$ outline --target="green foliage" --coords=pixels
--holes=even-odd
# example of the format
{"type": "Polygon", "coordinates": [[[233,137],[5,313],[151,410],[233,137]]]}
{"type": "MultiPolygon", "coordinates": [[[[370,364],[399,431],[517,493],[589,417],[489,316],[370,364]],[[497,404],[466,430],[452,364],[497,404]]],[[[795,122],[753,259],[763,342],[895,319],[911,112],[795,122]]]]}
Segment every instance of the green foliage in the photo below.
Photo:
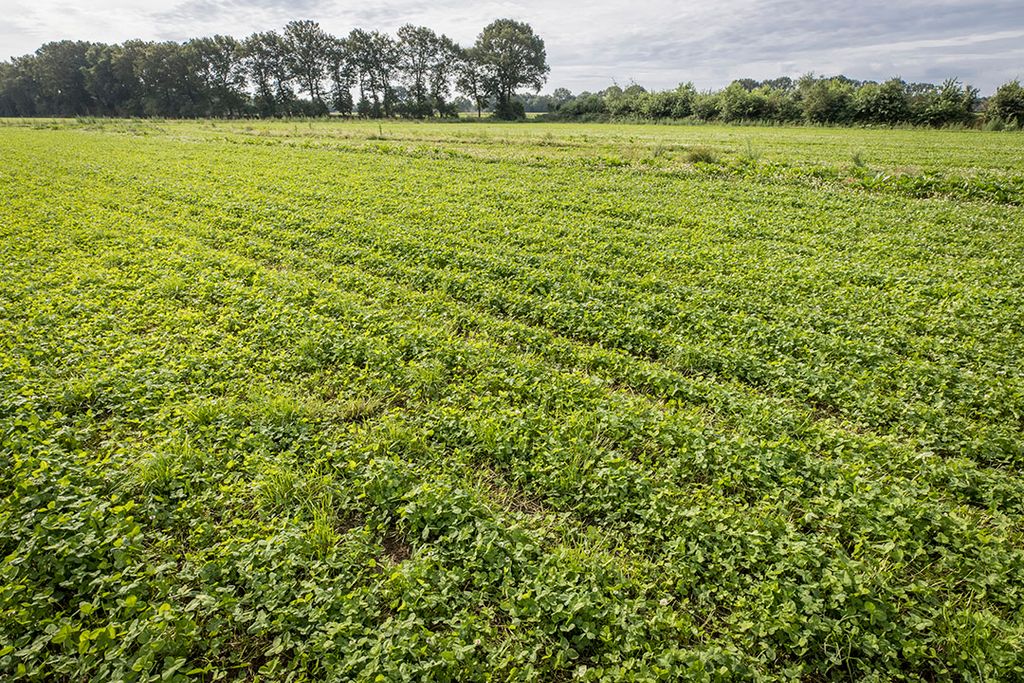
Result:
{"type": "Polygon", "coordinates": [[[704,163],[713,164],[718,162],[718,155],[712,148],[702,145],[697,145],[688,149],[686,156],[687,160],[692,163],[704,163]]]}
{"type": "Polygon", "coordinates": [[[800,91],[803,104],[803,115],[807,121],[820,124],[837,124],[848,123],[854,116],[853,89],[849,82],[839,79],[823,79],[803,78],[800,82],[800,91]]]}
{"type": "Polygon", "coordinates": [[[550,70],[547,60],[545,44],[529,24],[511,19],[498,19],[486,26],[478,37],[472,51],[472,57],[480,67],[483,89],[496,99],[495,116],[501,119],[514,120],[526,117],[522,102],[513,100],[513,96],[519,88],[528,87],[536,91],[545,83],[550,70]]]}
{"type": "Polygon", "coordinates": [[[0,227],[0,679],[15,681],[585,681],[1016,680],[1024,679],[1024,434],[1024,296],[1024,155],[1013,136],[977,131],[757,128],[544,124],[157,122],[3,122],[0,227]]]}
{"type": "Polygon", "coordinates": [[[975,110],[978,100],[978,90],[963,84],[954,79],[949,79],[937,88],[930,89],[912,102],[912,108],[916,111],[919,122],[934,126],[969,125],[975,121],[975,110]]]}
{"type": "Polygon", "coordinates": [[[721,118],[725,121],[750,121],[765,120],[771,118],[769,108],[768,100],[765,92],[757,90],[749,90],[736,80],[720,93],[721,118]]]}
{"type": "MultiPolygon", "coordinates": [[[[625,90],[614,86],[599,93],[582,93],[575,97],[562,95],[550,118],[588,121],[614,119],[723,121],[745,123],[794,123],[803,121],[815,124],[844,125],[857,123],[891,125],[972,126],[980,122],[974,110],[978,104],[978,90],[951,78],[939,86],[919,83],[909,84],[895,78],[882,83],[854,81],[845,77],[823,78],[808,75],[795,82],[787,78],[760,81],[741,78],[718,92],[697,93],[691,84],[682,85],[674,91],[649,92],[636,84],[625,90]]],[[[1010,83],[1002,92],[1009,93],[1010,83]]]]}
{"type": "Polygon", "coordinates": [[[721,99],[718,93],[707,92],[699,94],[695,99],[693,107],[693,112],[695,117],[700,120],[709,121],[717,119],[721,113],[721,99]]]}
{"type": "Polygon", "coordinates": [[[494,110],[494,116],[499,119],[509,121],[523,120],[527,117],[523,103],[519,101],[511,99],[505,102],[499,101],[494,110]]]}
{"type": "Polygon", "coordinates": [[[860,87],[854,95],[853,104],[858,120],[871,123],[896,124],[910,120],[911,116],[910,100],[905,82],[898,79],[892,79],[881,84],[866,84],[860,87]]]}
{"type": "Polygon", "coordinates": [[[457,116],[456,108],[449,100],[453,84],[472,100],[480,110],[491,96],[496,100],[495,116],[508,119],[525,118],[522,103],[514,99],[519,87],[541,88],[549,71],[543,41],[528,24],[508,19],[496,20],[483,29],[475,47],[465,51],[449,38],[426,27],[407,25],[400,27],[395,38],[379,31],[353,30],[344,39],[329,34],[316,22],[309,19],[289,21],[282,30],[256,33],[241,41],[223,35],[195,38],[182,43],[132,40],[116,45],[70,41],[46,43],[33,54],[0,63],[0,116],[164,116],[177,118],[261,116],[323,117],[331,113],[375,118],[457,116]],[[360,97],[357,103],[352,94],[357,88],[360,97]]]}
{"type": "Polygon", "coordinates": [[[999,87],[996,92],[988,101],[986,113],[990,119],[1000,121],[1007,125],[1012,125],[1016,127],[1024,125],[1024,89],[1019,80],[1014,80],[999,87]]]}

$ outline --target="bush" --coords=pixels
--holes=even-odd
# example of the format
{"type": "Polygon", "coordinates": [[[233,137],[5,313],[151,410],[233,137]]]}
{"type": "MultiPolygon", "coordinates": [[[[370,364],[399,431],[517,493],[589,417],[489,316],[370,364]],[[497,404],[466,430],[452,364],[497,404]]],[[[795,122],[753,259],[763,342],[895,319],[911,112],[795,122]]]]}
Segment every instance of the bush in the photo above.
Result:
{"type": "Polygon", "coordinates": [[[768,101],[764,93],[761,89],[749,91],[738,81],[734,81],[720,94],[721,112],[721,118],[726,121],[761,120],[769,118],[769,110],[768,101]]]}
{"type": "Polygon", "coordinates": [[[915,122],[933,126],[966,125],[972,123],[975,117],[974,110],[978,100],[978,90],[962,84],[955,79],[948,79],[938,88],[930,90],[918,97],[912,104],[915,122]]]}
{"type": "Polygon", "coordinates": [[[862,85],[856,92],[853,101],[857,119],[864,122],[887,124],[891,125],[909,121],[911,117],[910,105],[906,83],[898,79],[891,79],[882,84],[871,83],[862,85]]]}
{"type": "Polygon", "coordinates": [[[837,79],[818,79],[809,78],[801,80],[801,88],[804,116],[807,121],[814,123],[842,123],[849,122],[852,118],[853,110],[853,94],[851,85],[847,82],[837,79]]]}
{"type": "Polygon", "coordinates": [[[557,112],[559,117],[570,118],[577,118],[605,114],[607,111],[606,102],[599,95],[588,93],[581,93],[578,97],[560,106],[557,112]]]}
{"type": "Polygon", "coordinates": [[[710,121],[718,118],[721,112],[720,98],[718,93],[707,92],[699,94],[694,98],[693,105],[693,116],[701,120],[710,121]]]}
{"type": "Polygon", "coordinates": [[[766,101],[770,118],[780,122],[792,122],[799,121],[802,116],[802,110],[794,92],[772,87],[764,88],[766,101]]]}
{"type": "Polygon", "coordinates": [[[512,100],[508,102],[498,104],[494,111],[494,117],[498,119],[511,121],[518,120],[522,120],[526,118],[525,106],[520,100],[512,100]]]}
{"type": "Polygon", "coordinates": [[[1024,89],[1019,80],[1014,80],[999,87],[993,97],[989,100],[986,115],[988,119],[999,119],[1007,125],[1024,123],[1024,89]]]}

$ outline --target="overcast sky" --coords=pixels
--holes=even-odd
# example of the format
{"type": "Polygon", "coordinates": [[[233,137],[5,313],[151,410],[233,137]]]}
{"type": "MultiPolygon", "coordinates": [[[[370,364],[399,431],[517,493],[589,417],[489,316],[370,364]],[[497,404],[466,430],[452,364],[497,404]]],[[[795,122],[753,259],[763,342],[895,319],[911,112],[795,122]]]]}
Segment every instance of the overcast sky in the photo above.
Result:
{"type": "Polygon", "coordinates": [[[484,25],[495,18],[510,17],[529,22],[545,40],[552,71],[545,92],[561,85],[575,91],[601,89],[614,81],[624,86],[632,82],[663,89],[691,79],[699,88],[719,87],[738,77],[797,76],[808,71],[829,75],[841,73],[860,79],[883,79],[896,75],[912,81],[938,81],[950,76],[961,78],[988,93],[1005,81],[1024,77],[1024,0],[823,0],[815,3],[786,0],[694,0],[688,3],[659,0],[560,2],[553,0],[375,0],[360,2],[327,0],[0,0],[0,57],[30,53],[43,42],[64,38],[116,42],[131,38],[182,40],[192,36],[225,33],[240,37],[257,30],[278,28],[290,19],[311,18],[338,36],[355,27],[392,31],[404,23],[424,24],[469,45],[484,25]]]}

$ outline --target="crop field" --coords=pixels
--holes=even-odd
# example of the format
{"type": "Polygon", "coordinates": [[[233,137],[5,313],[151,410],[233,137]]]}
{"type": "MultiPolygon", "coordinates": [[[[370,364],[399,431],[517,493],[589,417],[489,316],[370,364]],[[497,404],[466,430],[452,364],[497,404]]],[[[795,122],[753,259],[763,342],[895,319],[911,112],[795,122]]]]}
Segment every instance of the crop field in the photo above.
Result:
{"type": "Polygon", "coordinates": [[[0,679],[16,681],[827,681],[1024,681],[1024,136],[989,132],[574,124],[97,121],[0,121],[0,679]]]}

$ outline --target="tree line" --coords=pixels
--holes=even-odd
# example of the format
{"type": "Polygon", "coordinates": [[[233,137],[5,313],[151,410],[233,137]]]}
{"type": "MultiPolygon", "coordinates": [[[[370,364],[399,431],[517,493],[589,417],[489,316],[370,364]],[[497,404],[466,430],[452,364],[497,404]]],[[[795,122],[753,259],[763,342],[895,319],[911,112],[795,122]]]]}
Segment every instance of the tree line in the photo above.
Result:
{"type": "MultiPolygon", "coordinates": [[[[762,81],[740,78],[719,91],[698,92],[690,82],[670,91],[650,92],[636,84],[623,89],[614,85],[597,93],[585,92],[575,96],[566,89],[556,89],[544,102],[552,118],[578,120],[636,119],[645,120],[684,119],[731,122],[756,121],[783,123],[917,125],[942,126],[983,124],[993,129],[1024,127],[1024,89],[1017,80],[1001,85],[992,97],[982,100],[978,90],[955,79],[949,79],[941,84],[911,83],[895,78],[883,82],[859,81],[842,76],[821,78],[810,74],[795,80],[788,77],[762,81]]],[[[525,100],[536,107],[537,97],[525,100]]]]}
{"type": "Polygon", "coordinates": [[[522,118],[526,111],[547,112],[550,118],[568,120],[642,120],[759,121],[784,123],[918,125],[984,125],[995,128],[1024,126],[1024,90],[1018,80],[1000,86],[993,96],[982,100],[977,89],[952,78],[941,84],[909,83],[896,78],[880,83],[841,76],[737,80],[721,90],[700,92],[689,82],[669,91],[649,91],[638,85],[575,95],[562,87],[547,95],[538,94],[549,73],[544,42],[528,24],[501,18],[485,27],[472,46],[465,47],[425,26],[404,25],[394,35],[356,28],[343,38],[329,34],[314,20],[291,21],[280,31],[257,32],[241,40],[223,34],[180,42],[131,40],[118,44],[66,40],[46,43],[33,53],[0,62],[0,116],[241,117],[321,116],[330,113],[377,118],[405,117],[418,118],[457,116],[459,111],[489,109],[500,119],[522,118]],[[519,94],[525,87],[537,94],[519,94]]]}
{"type": "Polygon", "coordinates": [[[319,116],[332,113],[380,118],[403,116],[419,118],[458,115],[453,93],[460,92],[479,113],[487,106],[503,119],[523,116],[523,104],[513,97],[519,88],[540,89],[549,73],[544,42],[528,24],[500,18],[483,29],[473,46],[465,47],[425,26],[405,25],[394,35],[355,28],[344,38],[329,34],[314,20],[291,21],[280,31],[257,32],[242,40],[220,35],[192,39],[184,42],[132,40],[117,44],[64,40],[44,44],[35,53],[0,62],[0,116],[12,116],[229,117],[319,116]]]}

